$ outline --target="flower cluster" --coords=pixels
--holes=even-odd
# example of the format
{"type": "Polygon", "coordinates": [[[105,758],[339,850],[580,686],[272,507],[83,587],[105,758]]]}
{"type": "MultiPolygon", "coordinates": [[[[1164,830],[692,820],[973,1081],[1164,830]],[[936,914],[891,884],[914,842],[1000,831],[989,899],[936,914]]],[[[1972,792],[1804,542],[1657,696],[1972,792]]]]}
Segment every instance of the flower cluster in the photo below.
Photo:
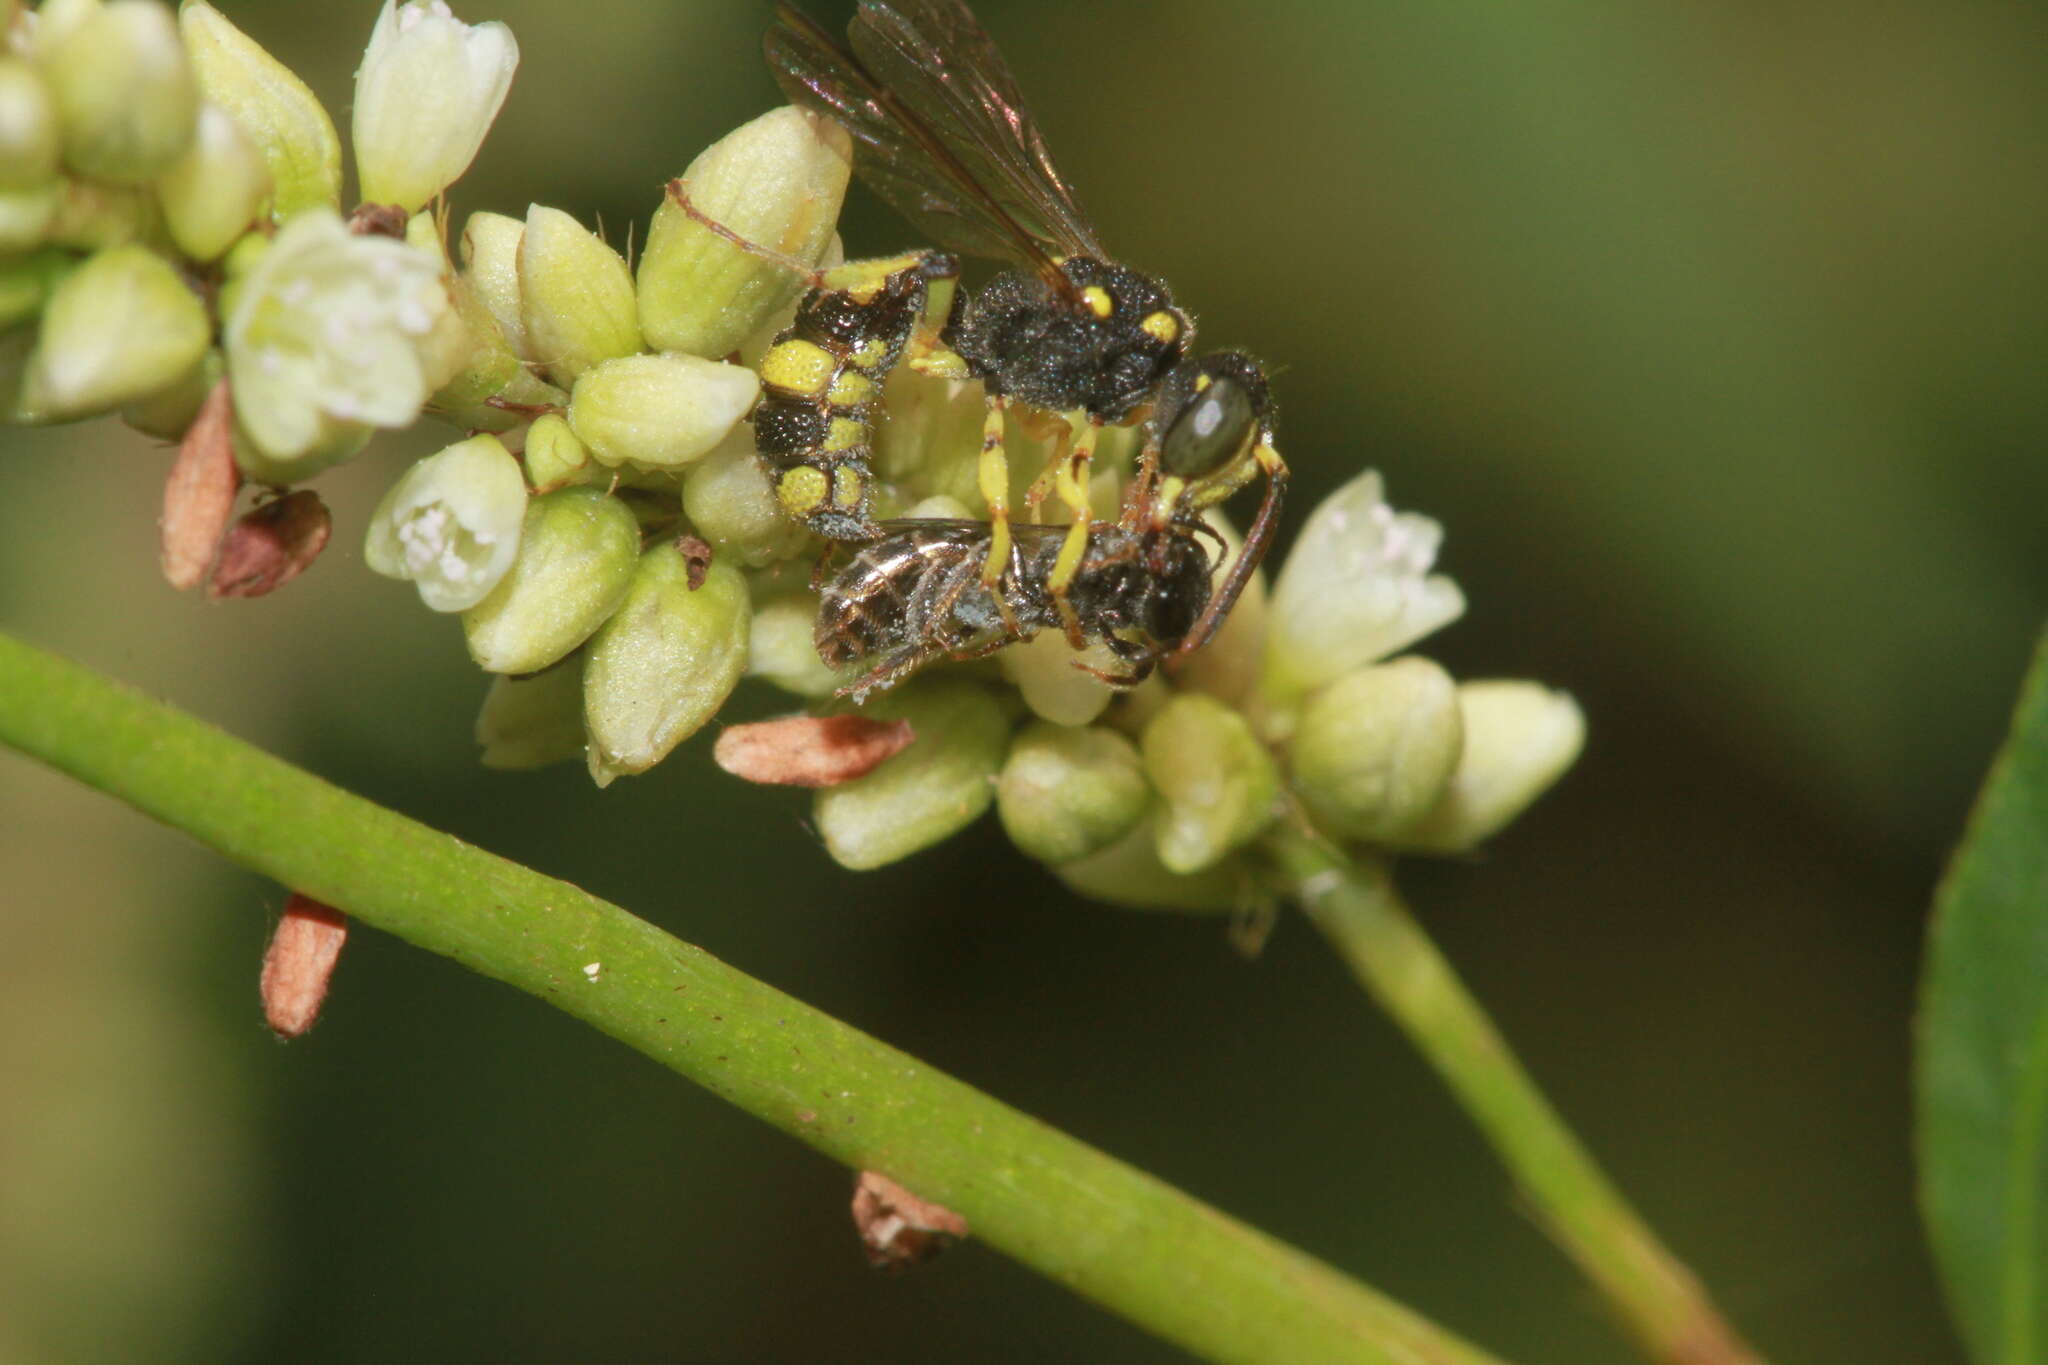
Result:
{"type": "MultiPolygon", "coordinates": [[[[1529,683],[1457,683],[1431,661],[1401,652],[1463,611],[1459,589],[1432,571],[1440,529],[1386,506],[1376,474],[1357,477],[1318,509],[1270,587],[1257,575],[1216,637],[1169,675],[1115,688],[1053,630],[972,664],[943,661],[856,709],[838,696],[860,674],[820,660],[813,570],[824,548],[779,502],[745,421],[761,391],[755,366],[790,320],[811,271],[842,259],[834,229],[852,165],[848,135],[826,118],[782,107],[743,125],[699,156],[654,213],[636,263],[559,208],[467,217],[451,262],[442,192],[466,169],[506,94],[518,54],[503,26],[460,24],[439,0],[384,3],[357,79],[352,140],[365,204],[342,216],[339,137],[305,85],[200,0],[172,15],[155,0],[48,0],[9,31],[0,81],[0,368],[17,421],[61,420],[117,410],[134,426],[184,443],[167,501],[166,566],[174,581],[276,585],[325,543],[325,513],[304,489],[226,525],[241,480],[282,490],[359,451],[372,432],[438,414],[468,434],[402,476],[367,527],[366,562],[460,620],[472,657],[494,678],[477,725],[487,764],[523,768],[582,756],[599,783],[649,769],[713,717],[744,677],[802,698],[836,752],[727,766],[816,786],[814,820],[832,856],[851,868],[877,867],[948,837],[994,806],[1013,841],[1085,893],[1124,904],[1231,911],[1262,901],[1262,840],[1283,823],[1371,849],[1458,852],[1492,835],[1571,764],[1584,727],[1571,700],[1529,683]]],[[[888,376],[872,441],[876,515],[985,517],[980,387],[899,366],[888,376]]],[[[1006,435],[1017,508],[1058,441],[1041,416],[1016,407],[1006,435]]],[[[1096,516],[1116,515],[1141,433],[1104,432],[1089,491],[1096,516]]],[[[778,753],[766,739],[731,752],[778,753]]]]}

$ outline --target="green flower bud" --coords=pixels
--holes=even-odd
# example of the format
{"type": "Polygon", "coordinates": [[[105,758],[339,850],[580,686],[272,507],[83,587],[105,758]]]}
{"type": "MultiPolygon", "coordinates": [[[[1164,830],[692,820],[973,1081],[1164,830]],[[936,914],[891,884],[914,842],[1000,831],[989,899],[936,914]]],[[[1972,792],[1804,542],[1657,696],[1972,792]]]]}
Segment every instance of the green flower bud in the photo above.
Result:
{"type": "Polygon", "coordinates": [[[923,678],[892,691],[861,709],[864,716],[910,721],[916,737],[911,745],[861,778],[816,792],[813,819],[832,857],[850,870],[866,870],[889,864],[948,838],[978,818],[990,806],[1010,727],[1003,706],[990,692],[970,682],[948,678],[923,678]]]}
{"type": "Polygon", "coordinates": [[[471,656],[485,671],[507,674],[531,673],[549,667],[585,641],[621,603],[631,582],[640,554],[640,532],[635,516],[624,504],[595,488],[565,488],[529,499],[517,555],[509,571],[488,596],[464,613],[463,624],[471,656]]]}
{"type": "Polygon", "coordinates": [[[197,262],[215,260],[244,235],[271,193],[270,171],[262,153],[234,119],[218,106],[210,103],[200,106],[193,140],[185,152],[157,178],[156,191],[169,235],[180,251],[197,262]]]}
{"type": "Polygon", "coordinates": [[[167,262],[140,246],[129,245],[100,252],[59,283],[44,309],[39,337],[19,398],[21,414],[29,420],[64,420],[100,412],[150,394],[181,378],[204,355],[212,331],[204,305],[167,262]]]}
{"type": "Polygon", "coordinates": [[[575,382],[567,415],[570,425],[600,462],[613,467],[628,462],[660,469],[673,469],[705,456],[723,440],[754,405],[759,391],[758,375],[742,367],[688,355],[664,353],[623,357],[596,365],[575,382]]]}
{"type": "Polygon", "coordinates": [[[632,278],[621,256],[565,212],[535,204],[530,207],[517,255],[517,274],[527,350],[555,383],[566,387],[595,364],[642,350],[632,278]]]}
{"type": "Polygon", "coordinates": [[[465,410],[482,405],[482,400],[500,391],[522,367],[505,345],[493,318],[447,261],[439,222],[432,213],[415,213],[405,224],[404,242],[441,263],[441,283],[448,296],[448,306],[442,310],[434,327],[418,345],[433,404],[448,396],[452,406],[465,410]]]}
{"type": "Polygon", "coordinates": [[[1408,657],[1345,675],[1312,694],[1303,709],[1289,754],[1294,787],[1319,825],[1333,836],[1377,842],[1391,841],[1429,812],[1442,795],[1462,751],[1463,735],[1456,683],[1439,665],[1418,657],[1408,657]]]}
{"type": "Polygon", "coordinates": [[[701,583],[692,590],[694,567],[674,543],[664,541],[643,554],[624,602],[594,637],[586,653],[584,711],[589,737],[588,761],[593,779],[603,787],[619,775],[645,772],[716,714],[742,674],[748,653],[749,602],[744,579],[733,566],[714,562],[702,571],[701,583]]]}
{"type": "Polygon", "coordinates": [[[589,466],[590,458],[588,449],[574,433],[562,415],[550,413],[535,419],[528,430],[522,458],[530,485],[537,490],[547,491],[576,481],[589,466]]]}
{"type": "Polygon", "coordinates": [[[1146,725],[1140,741],[1147,775],[1165,803],[1155,834],[1160,863],[1175,873],[1192,874],[1214,865],[1261,832],[1279,812],[1280,781],[1274,761],[1238,712],[1203,694],[1184,693],[1171,698],[1146,725]]]}
{"type": "Polygon", "coordinates": [[[282,489],[307,480],[327,468],[353,458],[367,446],[375,429],[366,424],[329,417],[323,418],[314,429],[312,440],[303,451],[289,459],[278,459],[265,452],[240,422],[238,414],[231,436],[235,462],[250,482],[282,489]]]}
{"type": "Polygon", "coordinates": [[[77,179],[59,181],[57,203],[40,236],[48,243],[87,252],[136,241],[158,248],[170,245],[162,232],[161,213],[154,194],[149,189],[77,179]]]}
{"type": "Polygon", "coordinates": [[[686,515],[701,535],[721,553],[746,566],[758,567],[796,555],[807,542],[806,528],[783,509],[754,448],[751,430],[737,425],[711,453],[687,467],[683,485],[683,504],[686,515]]]}
{"type": "Polygon", "coordinates": [[[476,212],[467,219],[460,241],[465,277],[478,299],[489,309],[509,347],[520,359],[531,362],[536,359],[528,346],[522,312],[518,261],[525,228],[524,221],[498,213],[476,212]]]}
{"type": "MultiPolygon", "coordinates": [[[[694,208],[744,239],[814,267],[830,241],[851,170],[851,140],[837,122],[785,106],[741,126],[699,155],[682,179],[694,208]]],[[[650,346],[714,358],[730,354],[805,287],[806,281],[787,266],[741,248],[690,217],[672,198],[665,197],[653,218],[637,278],[642,321],[650,346]]]]}
{"type": "Polygon", "coordinates": [[[1126,836],[1143,818],[1151,797],[1138,749],[1122,735],[1102,727],[1074,727],[1038,722],[1026,728],[1012,745],[997,784],[998,815],[1013,844],[1046,864],[1063,864],[1095,854],[1126,836]]]}
{"type": "Polygon", "coordinates": [[[441,0],[408,0],[400,6],[385,0],[357,74],[352,133],[362,195],[366,203],[397,204],[409,212],[417,211],[466,171],[505,98],[518,63],[518,46],[503,23],[462,24],[441,0]]]}
{"type": "Polygon", "coordinates": [[[0,56],[0,190],[15,191],[45,187],[56,178],[61,155],[61,127],[55,102],[42,75],[32,64],[14,56],[0,56]]]}
{"type": "Polygon", "coordinates": [[[770,596],[754,608],[748,676],[760,678],[800,697],[819,698],[829,696],[846,680],[820,660],[814,641],[814,625],[818,607],[817,597],[804,591],[770,596]]]}
{"type": "Polygon", "coordinates": [[[59,182],[37,188],[16,190],[0,190],[0,252],[13,253],[31,250],[43,242],[64,201],[66,188],[59,182]]]}
{"type": "Polygon", "coordinates": [[[387,493],[372,516],[366,536],[364,558],[371,570],[389,577],[413,580],[426,606],[438,612],[463,612],[483,600],[509,571],[520,548],[520,533],[527,509],[527,493],[518,463],[494,436],[484,434],[462,441],[416,463],[387,493]]]}
{"type": "Polygon", "coordinates": [[[1117,693],[1109,684],[1074,665],[1081,663],[1107,671],[1118,671],[1122,666],[1099,641],[1080,651],[1075,651],[1059,630],[1046,630],[1026,642],[1005,649],[998,655],[999,667],[1037,716],[1061,726],[1084,726],[1099,717],[1117,693]]]}
{"type": "Polygon", "coordinates": [[[1531,682],[1491,680],[1461,684],[1457,692],[1465,738],[1460,761],[1434,810],[1399,838],[1400,846],[1437,854],[1468,851],[1502,829],[1569,770],[1584,745],[1585,715],[1569,695],[1531,682]]]}
{"type": "Polygon", "coordinates": [[[341,183],[340,142],[331,120],[311,90],[294,74],[202,0],[184,0],[177,19],[203,97],[226,110],[264,155],[272,182],[272,216],[279,224],[312,207],[339,208],[341,183]]]}
{"type": "Polygon", "coordinates": [[[167,168],[191,144],[199,100],[199,87],[171,11],[157,0],[112,0],[97,13],[85,19],[50,48],[42,66],[61,118],[65,162],[83,175],[122,184],[141,184],[167,168]]]}
{"type": "Polygon", "coordinates": [[[196,418],[206,398],[224,373],[224,360],[217,348],[209,348],[197,363],[182,376],[155,393],[124,405],[119,413],[123,422],[139,432],[167,441],[180,440],[196,418]]]}
{"type": "Polygon", "coordinates": [[[414,421],[432,386],[419,349],[450,305],[438,260],[431,254],[387,237],[351,234],[336,215],[323,210],[303,213],[286,224],[248,274],[236,284],[223,335],[239,422],[258,452],[286,466],[333,443],[339,432],[357,425],[402,427],[414,421]]]}
{"type": "Polygon", "coordinates": [[[1086,858],[1054,865],[1053,870],[1077,895],[1129,909],[1217,913],[1228,913],[1249,908],[1259,900],[1256,884],[1241,857],[1233,856],[1192,875],[1170,871],[1158,858],[1158,817],[1156,812],[1116,842],[1086,858]]]}
{"type": "Polygon", "coordinates": [[[583,678],[580,660],[572,659],[529,678],[494,677],[475,724],[475,737],[482,750],[482,765],[499,770],[528,770],[583,756],[586,740],[583,716],[583,678]]]}
{"type": "Polygon", "coordinates": [[[35,11],[35,24],[29,35],[33,39],[31,55],[44,60],[73,32],[83,23],[99,14],[103,8],[102,0],[45,0],[35,11]]]}
{"type": "Polygon", "coordinates": [[[69,253],[52,248],[45,248],[26,255],[0,258],[0,330],[37,316],[59,283],[73,271],[78,263],[69,253]]]}
{"type": "Polygon", "coordinates": [[[1390,655],[1463,614],[1464,596],[1449,577],[1429,574],[1443,533],[1436,521],[1411,513],[1396,513],[1384,502],[1379,474],[1367,472],[1338,489],[1312,513],[1275,583],[1268,619],[1263,686],[1266,702],[1280,712],[1292,707],[1303,694],[1339,676],[1390,655]]]}

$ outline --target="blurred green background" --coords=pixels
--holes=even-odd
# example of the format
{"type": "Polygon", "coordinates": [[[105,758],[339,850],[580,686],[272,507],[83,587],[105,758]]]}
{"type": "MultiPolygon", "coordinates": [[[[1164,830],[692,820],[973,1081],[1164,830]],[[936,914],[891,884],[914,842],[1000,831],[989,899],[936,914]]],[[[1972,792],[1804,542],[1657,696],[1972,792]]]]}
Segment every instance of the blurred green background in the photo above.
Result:
{"type": "MultiPolygon", "coordinates": [[[[1625,1190],[1780,1364],[1957,1361],[1912,1208],[1907,1068],[1922,914],[2048,603],[2046,22],[2038,8],[1963,0],[1377,5],[1292,0],[1024,5],[980,4],[1109,244],[1172,281],[1210,343],[1244,345],[1274,361],[1300,515],[1358,468],[1382,468],[1396,504],[1439,517],[1470,614],[1428,647],[1461,675],[1530,675],[1573,690],[1591,715],[1591,747],[1564,786],[1481,858],[1406,875],[1433,931],[1625,1190]]],[[[322,1027],[286,1048],[260,1026],[255,969],[279,893],[83,789],[0,755],[0,1361],[1171,1361],[1175,1354],[973,1244],[896,1279],[865,1269],[846,1220],[849,1174],[531,1000],[365,931],[350,943],[322,1027]]],[[[702,736],[653,774],[598,793],[579,770],[495,776],[476,767],[468,727],[483,689],[454,628],[359,562],[368,507],[423,441],[392,439],[320,483],[341,528],[326,560],[280,597],[220,608],[172,595],[155,572],[154,518],[165,454],[121,428],[0,437],[0,625],[140,684],[357,791],[621,902],[736,964],[1349,1269],[1520,1363],[1632,1359],[1439,1087],[1297,921],[1247,964],[1212,922],[1093,909],[1005,848],[991,824],[902,866],[859,877],[835,869],[805,827],[806,802],[718,775],[702,736]]],[[[555,203],[623,237],[700,147],[776,98],[756,52],[765,5],[469,2],[462,17],[508,19],[526,59],[458,210],[555,203]]],[[[374,6],[226,3],[222,7],[341,110],[374,6]]],[[[856,254],[911,244],[864,192],[846,227],[856,254]]],[[[743,693],[739,715],[785,705],[743,693]]]]}

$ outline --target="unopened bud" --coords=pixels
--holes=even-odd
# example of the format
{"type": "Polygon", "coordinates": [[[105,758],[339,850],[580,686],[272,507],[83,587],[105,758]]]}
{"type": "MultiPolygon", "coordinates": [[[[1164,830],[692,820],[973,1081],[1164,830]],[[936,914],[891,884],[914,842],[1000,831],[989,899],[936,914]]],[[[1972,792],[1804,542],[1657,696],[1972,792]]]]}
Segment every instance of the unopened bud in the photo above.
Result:
{"type": "Polygon", "coordinates": [[[1159,860],[1171,871],[1188,875],[1212,866],[1260,833],[1277,816],[1280,784],[1276,766],[1241,714],[1202,693],[1183,693],[1168,701],[1144,728],[1141,743],[1146,773],[1165,803],[1156,831],[1159,860]]]}
{"type": "MultiPolygon", "coordinates": [[[[831,238],[852,166],[849,135],[832,119],[784,106],[741,126],[703,152],[683,175],[682,188],[698,211],[742,238],[805,267],[815,267],[831,238]]],[[[655,211],[637,276],[643,329],[651,346],[715,358],[730,354],[803,289],[807,281],[787,265],[746,250],[694,219],[671,197],[655,211]]]]}
{"type": "Polygon", "coordinates": [[[519,549],[521,528],[527,509],[527,492],[517,462],[496,438],[487,434],[470,438],[416,463],[386,495],[371,518],[363,554],[370,569],[386,576],[413,581],[426,605],[437,612],[465,611],[486,597],[510,569],[519,549]]]}
{"type": "Polygon", "coordinates": [[[61,281],[44,308],[37,343],[19,401],[24,415],[34,420],[62,420],[98,413],[152,393],[177,380],[201,360],[210,339],[211,326],[204,305],[167,262],[141,246],[129,245],[103,250],[61,281]]]}
{"type": "Polygon", "coordinates": [[[566,387],[596,363],[640,352],[641,338],[631,274],[618,253],[565,212],[536,204],[530,207],[518,249],[517,270],[527,354],[541,364],[551,381],[566,387]]]}
{"type": "Polygon", "coordinates": [[[720,552],[749,567],[758,567],[796,555],[807,541],[805,526],[786,513],[755,450],[751,429],[737,424],[711,453],[689,465],[683,479],[683,506],[691,524],[720,552]]]}
{"type": "Polygon", "coordinates": [[[1345,675],[1312,694],[1304,706],[1289,750],[1293,785],[1320,827],[1338,837],[1378,842],[1395,839],[1436,805],[1458,761],[1464,740],[1456,684],[1439,665],[1418,657],[1407,657],[1345,675]]]}
{"type": "Polygon", "coordinates": [[[271,193],[270,171],[262,153],[235,120],[216,104],[201,104],[192,143],[157,179],[156,188],[166,227],[177,248],[195,261],[210,262],[225,253],[248,229],[271,193]]]}
{"type": "Polygon", "coordinates": [[[0,56],[0,190],[16,191],[47,187],[56,177],[61,155],[61,127],[55,103],[44,78],[33,64],[14,56],[0,56]]]}
{"type": "Polygon", "coordinates": [[[725,772],[753,783],[823,788],[857,779],[909,746],[915,738],[910,722],[881,720],[847,712],[828,716],[796,715],[724,728],[713,747],[713,759],[725,772]]]}
{"type": "Polygon", "coordinates": [[[112,0],[98,13],[84,20],[49,51],[42,64],[62,121],[65,162],[84,175],[121,184],[139,184],[150,180],[181,155],[192,139],[200,91],[172,12],[157,0],[112,0]]]}
{"type": "Polygon", "coordinates": [[[1075,664],[1085,664],[1100,670],[1114,672],[1122,666],[1100,642],[1076,652],[1059,630],[1046,630],[1026,642],[1006,648],[998,656],[999,666],[1037,716],[1061,726],[1087,725],[1102,714],[1116,694],[1110,685],[1075,664]]]}
{"type": "Polygon", "coordinates": [[[790,593],[768,598],[755,607],[748,672],[800,697],[821,698],[831,694],[847,680],[823,663],[816,651],[814,629],[818,608],[817,597],[807,593],[790,593]]]}
{"type": "Polygon", "coordinates": [[[622,503],[596,488],[565,488],[529,499],[517,558],[491,594],[464,613],[463,624],[471,657],[488,672],[511,674],[531,673],[552,665],[586,640],[622,602],[640,556],[640,533],[634,514],[622,503]]]}
{"type": "Polygon", "coordinates": [[[28,53],[38,59],[45,59],[74,31],[87,20],[99,14],[104,7],[102,0],[44,0],[35,10],[34,25],[25,36],[32,40],[28,53]]]}
{"type": "Polygon", "coordinates": [[[1240,856],[1232,856],[1197,873],[1183,874],[1169,870],[1159,859],[1158,815],[1156,811],[1119,840],[1100,851],[1079,860],[1054,865],[1053,870],[1077,895],[1129,909],[1214,913],[1230,913],[1251,908],[1259,899],[1256,883],[1240,856]]]}
{"type": "Polygon", "coordinates": [[[49,243],[85,252],[136,241],[155,247],[166,245],[162,228],[162,214],[153,191],[147,187],[122,185],[76,178],[59,181],[60,192],[55,212],[46,225],[42,237],[49,243]]]}
{"type": "Polygon", "coordinates": [[[585,669],[585,717],[590,740],[588,758],[593,779],[602,787],[619,775],[646,772],[703,725],[720,708],[744,671],[748,647],[750,606],[745,583],[737,568],[721,563],[693,566],[673,542],[662,542],[643,554],[624,602],[590,641],[585,669]],[[703,574],[698,586],[691,588],[692,572],[703,574]]]}
{"type": "Polygon", "coordinates": [[[45,248],[26,255],[8,257],[0,262],[0,330],[31,318],[41,311],[59,283],[75,269],[77,262],[70,254],[53,248],[45,248]]]}
{"type": "Polygon", "coordinates": [[[385,1],[357,73],[352,134],[364,201],[417,211],[466,171],[505,98],[518,63],[518,47],[509,29],[502,23],[463,24],[441,0],[385,1]]]}
{"type": "Polygon", "coordinates": [[[311,566],[331,537],[331,516],[317,494],[310,489],[300,489],[262,503],[240,517],[228,530],[206,592],[210,599],[259,597],[277,590],[311,566]]]}
{"type": "Polygon", "coordinates": [[[1568,770],[1585,744],[1585,715],[1568,694],[1524,681],[1492,680],[1461,684],[1458,693],[1465,741],[1459,763],[1434,810],[1399,837],[1400,846],[1428,852],[1453,853],[1471,849],[1504,828],[1568,770]]]}
{"type": "Polygon", "coordinates": [[[347,921],[340,913],[302,894],[291,894],[265,954],[260,979],[260,988],[267,1022],[274,1032],[286,1039],[303,1036],[316,1021],[347,934],[347,921]]]}
{"type": "Polygon", "coordinates": [[[52,182],[38,187],[0,191],[0,252],[13,253],[31,250],[46,239],[66,200],[66,186],[61,182],[52,182]]]}
{"type": "Polygon", "coordinates": [[[463,275],[479,301],[489,309],[509,347],[521,360],[536,359],[527,344],[521,301],[518,261],[525,225],[522,220],[498,213],[475,212],[466,221],[461,238],[461,254],[464,265],[463,275]]]}
{"type": "Polygon", "coordinates": [[[1397,513],[1384,502],[1379,474],[1367,472],[1341,487],[1314,510],[1276,580],[1269,613],[1262,689],[1268,703],[1281,710],[1293,706],[1303,694],[1339,676],[1389,656],[1462,614],[1465,599],[1449,577],[1430,573],[1443,533],[1438,523],[1415,513],[1397,513]]]}
{"type": "Polygon", "coordinates": [[[832,858],[851,870],[867,870],[891,863],[946,839],[976,820],[990,805],[1010,726],[1001,703],[986,689],[958,678],[924,678],[891,692],[864,707],[862,713],[876,718],[909,720],[917,737],[910,747],[857,780],[819,791],[814,798],[814,822],[832,858]]]}
{"type": "Polygon", "coordinates": [[[260,150],[268,166],[272,187],[272,216],[279,224],[312,207],[339,207],[341,179],[339,138],[329,116],[305,83],[203,0],[184,0],[177,19],[203,97],[226,110],[260,150]]]}
{"type": "Polygon", "coordinates": [[[583,679],[580,659],[574,658],[527,678],[494,677],[476,722],[475,737],[482,750],[481,761],[485,767],[502,770],[528,770],[583,757],[586,740],[583,713],[583,679]]]}
{"type": "Polygon", "coordinates": [[[1040,722],[1027,727],[1012,744],[997,785],[998,815],[1012,842],[1032,857],[1051,864],[1066,863],[1095,854],[1127,835],[1143,817],[1151,796],[1138,750],[1126,737],[1102,727],[1071,727],[1040,722]]]}
{"type": "Polygon", "coordinates": [[[571,427],[599,462],[613,467],[629,462],[658,469],[673,469],[699,459],[718,446],[750,410],[759,392],[759,376],[744,367],[682,354],[666,353],[622,357],[592,367],[575,382],[567,415],[571,427]]]}

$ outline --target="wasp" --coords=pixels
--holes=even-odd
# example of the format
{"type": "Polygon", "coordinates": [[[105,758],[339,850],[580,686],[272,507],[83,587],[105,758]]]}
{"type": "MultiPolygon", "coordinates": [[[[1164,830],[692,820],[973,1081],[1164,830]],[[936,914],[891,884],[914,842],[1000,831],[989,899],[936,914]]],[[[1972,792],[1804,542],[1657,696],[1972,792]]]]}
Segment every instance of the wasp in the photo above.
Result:
{"type": "MultiPolygon", "coordinates": [[[[939,334],[946,351],[919,358],[918,368],[934,374],[982,381],[987,407],[977,479],[991,526],[980,584],[1000,606],[1013,543],[1003,422],[1008,405],[1019,402],[1065,419],[1067,446],[1031,490],[1033,504],[1056,491],[1074,518],[1042,584],[1070,640],[1088,635],[1072,595],[1096,532],[1087,507],[1088,469],[1101,427],[1142,420],[1149,404],[1171,429],[1203,379],[1216,383],[1215,367],[1188,360],[1195,329],[1165,283],[1109,258],[1056,168],[1013,77],[994,44],[962,0],[862,0],[843,46],[800,10],[780,2],[764,42],[769,66],[791,101],[839,121],[864,148],[855,169],[918,229],[948,249],[1011,265],[974,293],[957,293],[939,334]]],[[[1265,422],[1263,439],[1244,443],[1245,474],[1206,468],[1198,477],[1166,467],[1159,444],[1147,442],[1137,483],[1163,496],[1148,515],[1155,541],[1181,514],[1179,491],[1206,496],[1227,482],[1233,491],[1260,470],[1268,475],[1266,495],[1244,546],[1247,578],[1269,542],[1280,504],[1282,465],[1265,422]]]]}
{"type": "MultiPolygon", "coordinates": [[[[1270,444],[1269,400],[1262,373],[1251,358],[1225,351],[1175,373],[1169,384],[1170,417],[1153,425],[1160,461],[1151,481],[1134,482],[1118,520],[1085,523],[1081,553],[1061,598],[1052,587],[1072,532],[1070,527],[1023,522],[1010,528],[997,581],[991,585],[981,573],[998,536],[993,522],[940,519],[891,521],[823,586],[813,642],[827,665],[839,669],[875,659],[871,669],[840,691],[858,702],[939,658],[975,659],[1048,628],[1061,628],[1075,649],[1099,640],[1124,670],[1109,673],[1077,659],[1076,666],[1118,686],[1140,683],[1160,664],[1201,647],[1217,630],[1257,566],[1247,541],[1214,591],[1212,563],[1199,537],[1221,538],[1201,520],[1201,512],[1249,480],[1259,468],[1255,451],[1270,444]]],[[[1270,477],[1284,482],[1284,466],[1270,477]]]]}

